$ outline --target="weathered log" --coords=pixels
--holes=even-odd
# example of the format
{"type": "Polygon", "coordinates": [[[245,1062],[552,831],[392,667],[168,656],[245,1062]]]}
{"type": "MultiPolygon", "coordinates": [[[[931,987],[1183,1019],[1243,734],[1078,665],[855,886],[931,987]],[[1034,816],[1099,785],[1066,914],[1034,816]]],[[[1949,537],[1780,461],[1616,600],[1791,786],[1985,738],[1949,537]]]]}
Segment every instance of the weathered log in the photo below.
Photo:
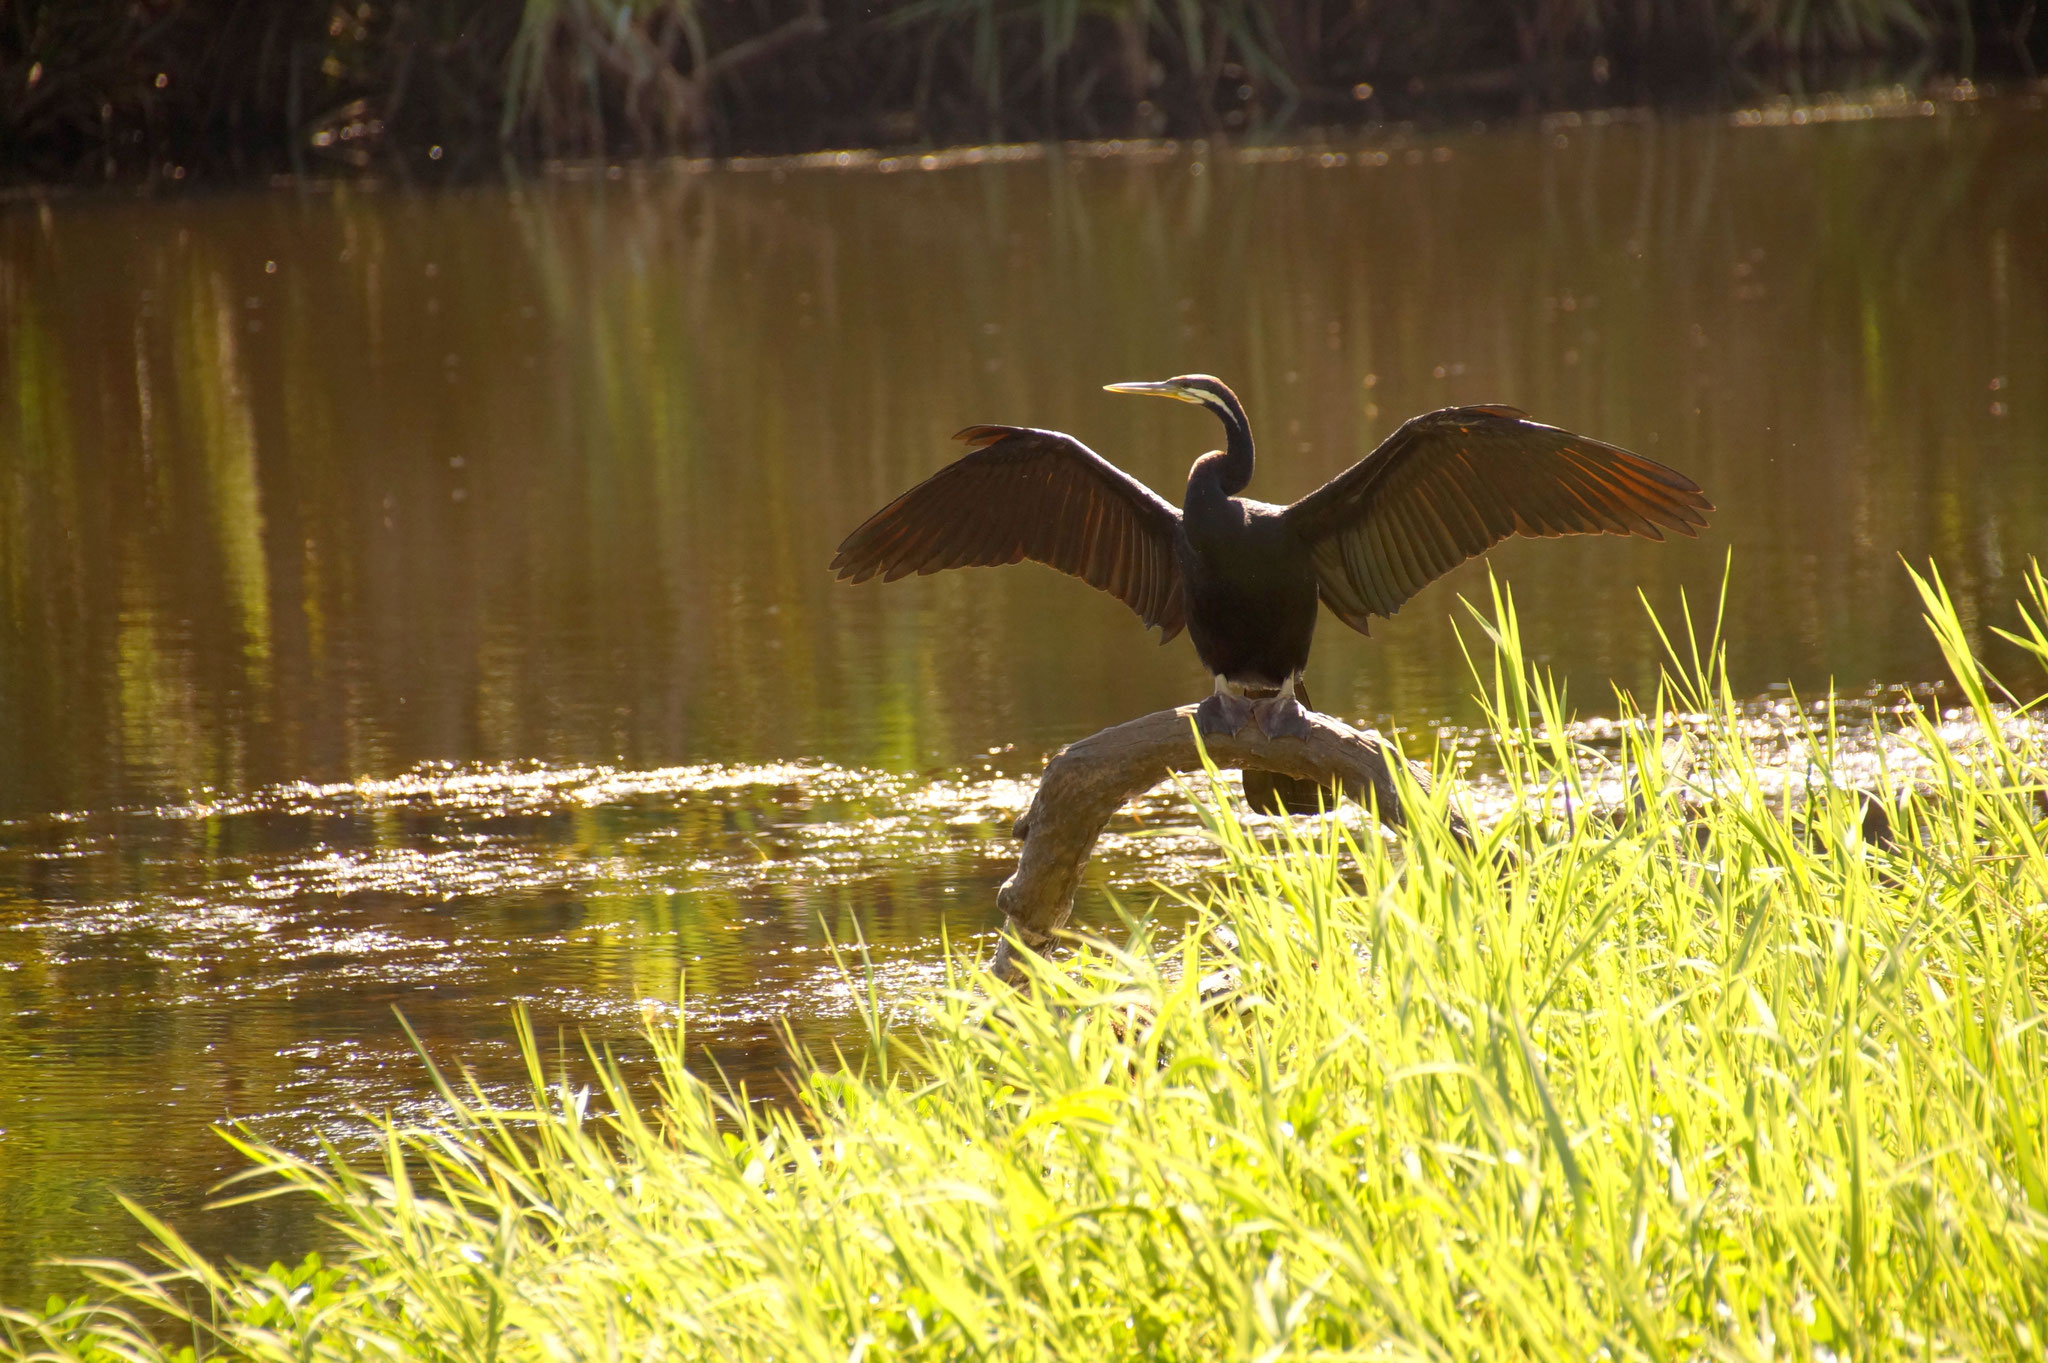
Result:
{"type": "MultiPolygon", "coordinates": [[[[1122,805],[1176,773],[1200,771],[1203,765],[1192,724],[1195,706],[1157,712],[1110,728],[1067,746],[1050,761],[1031,804],[1012,831],[1024,843],[1017,870],[1002,886],[997,897],[1007,921],[991,968],[1000,976],[1015,980],[1014,946],[1044,951],[1067,921],[1080,875],[1104,825],[1122,805]]],[[[1253,768],[1340,789],[1362,803],[1371,803],[1386,826],[1400,828],[1405,820],[1389,765],[1393,755],[1377,734],[1356,730],[1332,717],[1308,711],[1309,736],[1270,739],[1253,724],[1231,737],[1206,736],[1204,742],[1210,762],[1220,769],[1253,768]]],[[[1453,828],[1462,836],[1465,828],[1454,816],[1453,828]]]]}

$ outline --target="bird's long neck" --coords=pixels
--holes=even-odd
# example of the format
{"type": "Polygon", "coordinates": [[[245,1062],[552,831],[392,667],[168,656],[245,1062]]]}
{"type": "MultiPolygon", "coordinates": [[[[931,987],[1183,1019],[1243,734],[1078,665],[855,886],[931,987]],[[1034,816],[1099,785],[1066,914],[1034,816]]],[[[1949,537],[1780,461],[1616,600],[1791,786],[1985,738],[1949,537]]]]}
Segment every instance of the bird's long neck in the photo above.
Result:
{"type": "Polygon", "coordinates": [[[1225,390],[1219,403],[1206,403],[1226,428],[1227,443],[1220,456],[1205,457],[1199,464],[1208,466],[1218,490],[1223,496],[1234,496],[1248,485],[1253,474],[1255,461],[1254,444],[1248,420],[1234,395],[1225,390]]]}

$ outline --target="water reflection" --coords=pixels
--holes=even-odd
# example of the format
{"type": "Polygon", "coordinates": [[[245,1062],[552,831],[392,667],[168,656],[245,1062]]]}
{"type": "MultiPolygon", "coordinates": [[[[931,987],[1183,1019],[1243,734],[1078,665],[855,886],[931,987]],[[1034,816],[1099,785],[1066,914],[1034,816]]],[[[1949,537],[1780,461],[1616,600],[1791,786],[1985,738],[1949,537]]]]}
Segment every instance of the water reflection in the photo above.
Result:
{"type": "MultiPolygon", "coordinates": [[[[2007,622],[2023,564],[2048,538],[2048,130],[2039,107],[1985,105],[1834,127],[1738,127],[1720,121],[1555,123],[1335,154],[1056,155],[924,173],[642,170],[620,178],[419,196],[337,189],[153,203],[87,198],[0,214],[0,810],[0,1203],[16,1230],[0,1257],[0,1299],[43,1282],[35,1258],[127,1246],[110,1186],[188,1210],[224,1155],[203,1123],[233,1113],[305,1129],[421,1095],[389,1010],[400,1005],[440,1056],[483,1064],[502,1052],[507,998],[620,1037],[687,965],[712,1049],[737,1067],[763,1055],[783,1012],[835,1026],[822,943],[858,923],[891,970],[930,971],[938,932],[986,929],[1014,787],[1058,743],[1205,689],[1186,644],[1154,648],[1121,605],[1046,571],[1025,568],[847,589],[824,570],[834,543],[869,510],[951,457],[950,431],[977,420],[1067,428],[1174,498],[1214,426],[1200,413],[1102,395],[1100,383],[1206,369],[1234,383],[1261,434],[1265,495],[1287,501],[1351,462],[1415,410],[1497,400],[1651,453],[1698,478],[1722,509],[1700,543],[1581,541],[1504,546],[1529,633],[1589,710],[1654,677],[1656,644],[1634,599],[1713,593],[1732,550],[1731,634],[1739,680],[1849,689],[1940,674],[1896,556],[1938,557],[1974,629],[2007,622]]],[[[1449,612],[1471,571],[1427,592],[1369,642],[1326,622],[1309,678],[1319,701],[1350,718],[1419,726],[1471,716],[1449,612]]],[[[1153,821],[1102,872],[1137,879],[1189,831],[1153,821]]],[[[254,1255],[305,1232],[275,1208],[220,1235],[254,1255]]]]}
{"type": "MultiPolygon", "coordinates": [[[[1387,163],[1058,160],[896,176],[835,172],[666,176],[415,198],[340,190],[148,205],[96,201],[0,218],[0,289],[9,335],[0,405],[0,681],[11,722],[0,741],[0,810],[87,808],[289,780],[388,775],[421,760],[677,761],[811,756],[904,769],[1015,742],[1039,748],[1199,688],[1186,648],[1151,649],[1116,605],[1037,569],[847,590],[819,567],[857,517],[950,456],[949,433],[971,419],[1070,428],[1172,495],[1213,432],[1193,413],[1120,410],[1100,382],[1207,368],[1236,382],[1264,439],[1268,493],[1284,500],[1344,466],[1410,412],[1459,400],[1497,399],[1646,450],[1698,476],[1724,508],[1704,544],[1516,544],[1501,553],[1557,663],[1592,693],[1647,677],[1651,647],[1628,601],[1713,584],[1726,546],[1736,551],[1737,666],[1752,679],[1859,685],[1932,671],[1894,556],[1939,554],[1975,613],[2004,601],[2044,522],[2042,115],[2017,110],[1825,128],[1741,129],[1711,123],[1530,130],[1454,138],[1387,163]]],[[[1443,615],[1469,576],[1419,600],[1376,646],[1325,630],[1315,691],[1354,715],[1455,715],[1463,689],[1443,615]]]]}

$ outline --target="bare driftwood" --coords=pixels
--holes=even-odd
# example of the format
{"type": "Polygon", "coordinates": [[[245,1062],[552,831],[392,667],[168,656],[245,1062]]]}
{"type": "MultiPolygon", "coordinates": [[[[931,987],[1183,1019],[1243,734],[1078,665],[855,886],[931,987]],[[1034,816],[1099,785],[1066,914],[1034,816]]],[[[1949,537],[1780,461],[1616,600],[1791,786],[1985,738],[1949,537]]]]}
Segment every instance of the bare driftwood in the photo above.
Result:
{"type": "MultiPolygon", "coordinates": [[[[997,902],[1008,918],[991,968],[1003,977],[1015,979],[1014,945],[1044,951],[1067,921],[1080,875],[1104,825],[1123,804],[1175,773],[1203,769],[1192,725],[1194,705],[1158,712],[1109,728],[1065,747],[1047,766],[1031,805],[1012,831],[1024,844],[1016,872],[1001,886],[997,902]]],[[[1397,829],[1405,823],[1389,765],[1392,755],[1379,737],[1308,710],[1309,736],[1269,739],[1254,723],[1232,737],[1205,736],[1208,759],[1221,770],[1251,768],[1341,789],[1358,801],[1374,805],[1382,822],[1397,829]]]]}

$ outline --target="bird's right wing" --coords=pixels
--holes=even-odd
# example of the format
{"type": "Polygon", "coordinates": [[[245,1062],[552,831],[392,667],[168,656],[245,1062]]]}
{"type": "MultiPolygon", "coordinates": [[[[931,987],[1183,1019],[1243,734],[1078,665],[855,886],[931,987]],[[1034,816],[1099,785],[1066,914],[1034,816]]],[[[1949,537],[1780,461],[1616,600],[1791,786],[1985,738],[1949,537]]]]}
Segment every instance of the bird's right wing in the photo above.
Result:
{"type": "Polygon", "coordinates": [[[1179,633],[1185,622],[1181,581],[1173,545],[1181,514],[1171,504],[1069,435],[1036,429],[986,425],[968,427],[955,437],[975,448],[869,517],[841,543],[831,565],[839,578],[859,583],[879,575],[885,581],[957,567],[1009,564],[1028,558],[1074,575],[1127,603],[1147,625],[1162,628],[1161,643],[1179,633]]]}

